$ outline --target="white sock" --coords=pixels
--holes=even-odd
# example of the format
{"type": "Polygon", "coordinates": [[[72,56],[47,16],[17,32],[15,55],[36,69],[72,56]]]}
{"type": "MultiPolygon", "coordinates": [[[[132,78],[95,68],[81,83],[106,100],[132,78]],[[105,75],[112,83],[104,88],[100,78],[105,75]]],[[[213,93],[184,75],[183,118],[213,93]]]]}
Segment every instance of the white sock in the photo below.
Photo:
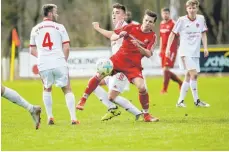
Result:
{"type": "Polygon", "coordinates": [[[192,93],[194,101],[195,102],[197,102],[197,99],[199,99],[198,94],[197,85],[197,81],[195,80],[190,80],[190,86],[192,93]]]}
{"type": "Polygon", "coordinates": [[[141,114],[141,111],[134,106],[130,101],[124,98],[124,97],[119,96],[115,98],[114,101],[114,102],[118,104],[126,110],[136,116],[136,115],[141,114]]]}
{"type": "Polygon", "coordinates": [[[13,103],[18,105],[26,109],[30,112],[34,111],[33,110],[33,105],[31,104],[18,94],[16,91],[9,88],[5,87],[5,90],[2,96],[7,99],[13,103]]]}
{"type": "Polygon", "coordinates": [[[72,121],[76,121],[75,105],[75,97],[73,93],[72,92],[68,92],[70,93],[65,94],[65,98],[66,102],[70,115],[72,121]]]}
{"type": "Polygon", "coordinates": [[[116,108],[116,105],[108,99],[108,93],[100,86],[98,86],[94,91],[94,93],[99,99],[108,109],[115,108],[116,108]]]}
{"type": "Polygon", "coordinates": [[[52,109],[52,96],[51,92],[49,92],[43,91],[43,100],[45,107],[48,119],[53,118],[52,109]]]}
{"type": "Polygon", "coordinates": [[[185,81],[183,81],[180,92],[180,95],[178,100],[178,104],[183,100],[184,100],[189,88],[190,87],[189,82],[185,81]]]}
{"type": "Polygon", "coordinates": [[[144,114],[149,113],[149,110],[148,109],[144,109],[142,110],[144,114]]]}

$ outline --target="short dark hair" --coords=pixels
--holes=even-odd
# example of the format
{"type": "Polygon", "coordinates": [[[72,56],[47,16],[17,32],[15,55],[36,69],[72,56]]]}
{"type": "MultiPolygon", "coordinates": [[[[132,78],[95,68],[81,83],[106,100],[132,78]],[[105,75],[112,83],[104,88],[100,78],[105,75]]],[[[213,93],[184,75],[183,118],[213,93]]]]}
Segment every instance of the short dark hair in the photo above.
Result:
{"type": "Polygon", "coordinates": [[[113,6],[113,8],[120,9],[124,11],[125,14],[126,12],[126,7],[123,5],[119,3],[115,3],[113,6]]]}
{"type": "Polygon", "coordinates": [[[161,11],[166,12],[170,12],[170,9],[167,7],[165,7],[161,9],[161,11]]]}
{"type": "Polygon", "coordinates": [[[46,4],[42,6],[42,14],[44,17],[48,16],[48,13],[51,12],[52,12],[53,8],[57,8],[58,7],[54,4],[46,4]]]}
{"type": "Polygon", "coordinates": [[[145,11],[145,15],[147,15],[154,18],[154,24],[156,22],[157,18],[157,14],[154,12],[148,9],[145,11]]]}

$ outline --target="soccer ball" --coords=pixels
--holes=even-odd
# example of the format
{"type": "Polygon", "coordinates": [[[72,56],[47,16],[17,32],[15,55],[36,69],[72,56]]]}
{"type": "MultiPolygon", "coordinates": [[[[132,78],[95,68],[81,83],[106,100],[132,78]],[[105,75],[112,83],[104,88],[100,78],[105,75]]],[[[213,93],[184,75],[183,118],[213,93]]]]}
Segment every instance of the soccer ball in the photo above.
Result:
{"type": "Polygon", "coordinates": [[[102,75],[106,76],[110,74],[112,72],[113,68],[113,64],[111,60],[107,59],[99,59],[96,64],[97,72],[102,75]]]}

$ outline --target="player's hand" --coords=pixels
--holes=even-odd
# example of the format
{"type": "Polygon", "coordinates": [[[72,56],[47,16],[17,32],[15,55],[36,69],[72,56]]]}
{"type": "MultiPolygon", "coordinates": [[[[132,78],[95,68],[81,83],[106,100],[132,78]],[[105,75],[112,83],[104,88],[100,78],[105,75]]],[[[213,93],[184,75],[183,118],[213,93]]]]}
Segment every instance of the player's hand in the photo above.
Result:
{"type": "Polygon", "coordinates": [[[127,32],[126,31],[122,31],[121,33],[120,31],[119,37],[121,38],[127,36],[127,32]]]}
{"type": "Polygon", "coordinates": [[[165,54],[168,59],[170,56],[170,50],[167,50],[166,48],[166,53],[165,54]]]}
{"type": "Polygon", "coordinates": [[[131,41],[133,44],[134,45],[137,47],[140,47],[140,45],[138,41],[136,40],[131,40],[131,41]]]}
{"type": "Polygon", "coordinates": [[[92,22],[92,24],[94,28],[95,29],[99,29],[100,27],[99,23],[97,22],[92,22]]]}
{"type": "Polygon", "coordinates": [[[208,57],[209,55],[209,53],[207,49],[204,49],[204,57],[208,57]]]}

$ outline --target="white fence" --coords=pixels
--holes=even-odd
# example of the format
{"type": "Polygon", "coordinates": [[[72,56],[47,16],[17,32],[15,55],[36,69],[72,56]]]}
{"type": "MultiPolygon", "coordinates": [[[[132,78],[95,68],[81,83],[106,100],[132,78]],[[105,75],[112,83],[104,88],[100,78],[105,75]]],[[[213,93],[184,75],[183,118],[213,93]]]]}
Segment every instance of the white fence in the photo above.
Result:
{"type": "MultiPolygon", "coordinates": [[[[109,49],[108,48],[98,49],[94,48],[96,49],[72,49],[70,53],[68,61],[69,73],[70,77],[89,77],[95,74],[96,66],[95,64],[98,58],[109,58],[111,54],[109,49]]],[[[24,78],[39,77],[36,70],[36,59],[34,56],[30,55],[28,49],[24,49],[19,55],[19,76],[24,78]]],[[[148,76],[158,75],[162,75],[161,62],[161,60],[159,56],[159,51],[160,50],[156,49],[154,55],[150,58],[143,58],[142,60],[142,64],[144,69],[143,71],[143,75],[148,76]]],[[[177,62],[176,61],[175,66],[172,70],[178,74],[184,74],[178,68],[177,62]]]]}

